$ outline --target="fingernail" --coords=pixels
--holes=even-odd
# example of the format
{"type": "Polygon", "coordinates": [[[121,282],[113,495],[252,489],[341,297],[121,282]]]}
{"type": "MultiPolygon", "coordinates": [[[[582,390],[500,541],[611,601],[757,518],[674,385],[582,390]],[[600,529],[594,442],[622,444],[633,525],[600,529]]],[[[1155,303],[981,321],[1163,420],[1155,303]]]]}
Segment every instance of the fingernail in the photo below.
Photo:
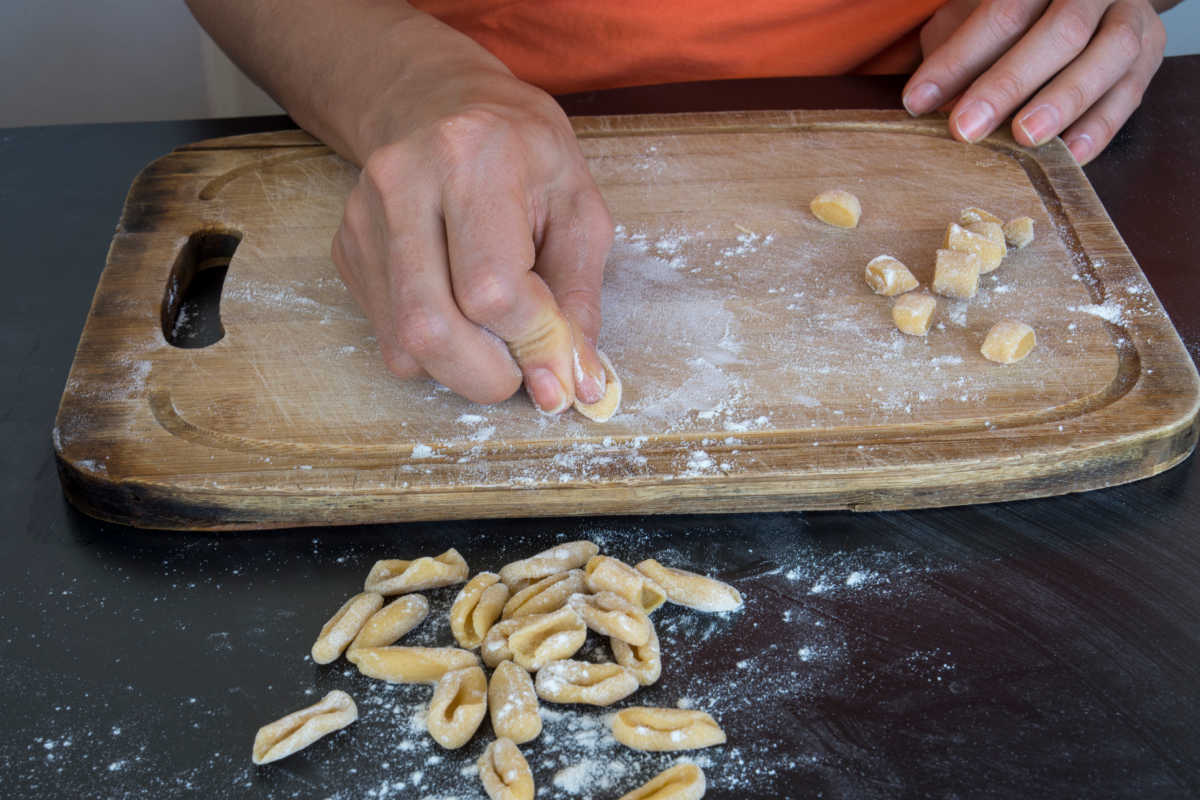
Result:
{"type": "Polygon", "coordinates": [[[985,101],[979,100],[972,100],[956,116],[954,125],[960,137],[969,142],[974,142],[981,138],[990,130],[995,113],[991,105],[985,101]]]}
{"type": "Polygon", "coordinates": [[[938,87],[930,82],[923,82],[915,87],[903,96],[902,103],[910,115],[916,116],[930,111],[935,108],[940,101],[941,93],[938,87]]]}
{"type": "Polygon", "coordinates": [[[585,403],[596,403],[603,397],[605,388],[605,376],[602,369],[598,377],[584,370],[578,352],[574,351],[574,367],[577,395],[585,403]]]}
{"type": "Polygon", "coordinates": [[[1041,104],[1025,115],[1016,122],[1028,138],[1036,145],[1040,145],[1051,138],[1058,130],[1060,117],[1057,108],[1048,104],[1041,104]]]}
{"type": "Polygon", "coordinates": [[[1094,143],[1091,137],[1085,133],[1075,135],[1066,142],[1067,146],[1077,163],[1082,164],[1086,162],[1091,156],[1093,151],[1094,143]]]}
{"type": "Polygon", "coordinates": [[[565,410],[569,402],[567,394],[553,372],[544,368],[535,368],[527,372],[525,378],[526,389],[534,403],[542,413],[553,415],[558,414],[565,410]]]}

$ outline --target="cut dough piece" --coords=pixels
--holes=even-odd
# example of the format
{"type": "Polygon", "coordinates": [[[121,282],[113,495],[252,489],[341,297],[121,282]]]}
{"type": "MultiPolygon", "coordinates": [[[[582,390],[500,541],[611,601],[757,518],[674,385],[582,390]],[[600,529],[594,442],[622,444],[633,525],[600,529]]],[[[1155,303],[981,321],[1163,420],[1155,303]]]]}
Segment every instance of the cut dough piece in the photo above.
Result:
{"type": "Polygon", "coordinates": [[[621,402],[622,392],[622,384],[611,362],[603,352],[597,351],[598,356],[604,368],[606,377],[605,392],[602,398],[597,402],[590,404],[583,403],[577,398],[574,404],[574,408],[583,415],[596,422],[607,422],[617,411],[621,402]]]}
{"type": "Polygon", "coordinates": [[[951,250],[974,253],[979,257],[979,270],[981,274],[991,272],[999,266],[1006,252],[1006,248],[1003,242],[998,243],[984,234],[970,231],[955,223],[950,223],[944,241],[944,247],[951,250]]]}
{"type": "Polygon", "coordinates": [[[821,193],[811,201],[810,206],[812,212],[819,220],[833,226],[847,229],[856,227],[861,216],[861,204],[856,196],[844,190],[830,190],[821,193]]]}
{"type": "Polygon", "coordinates": [[[998,223],[988,222],[977,222],[964,226],[967,230],[984,236],[995,243],[1007,253],[1007,242],[1004,234],[1002,225],[998,223]]]}
{"type": "Polygon", "coordinates": [[[961,210],[959,223],[965,227],[973,223],[986,222],[998,224],[1002,223],[1001,219],[995,215],[983,209],[976,207],[968,207],[961,210]]]}
{"type": "Polygon", "coordinates": [[[980,271],[980,259],[976,253],[956,250],[938,249],[936,256],[935,269],[932,287],[935,292],[945,296],[967,300],[976,294],[980,271]]]}
{"type": "Polygon", "coordinates": [[[1024,248],[1034,240],[1034,220],[1029,217],[1019,217],[1004,224],[1002,230],[1008,245],[1018,249],[1024,248]]]}
{"type": "Polygon", "coordinates": [[[897,299],[892,309],[893,320],[899,330],[905,334],[923,336],[928,332],[933,312],[936,306],[936,299],[924,292],[919,293],[915,292],[903,295],[897,299]]]}
{"type": "Polygon", "coordinates": [[[1032,350],[1036,343],[1035,331],[1028,325],[1019,321],[1005,320],[995,324],[988,332],[981,348],[982,355],[989,360],[1003,364],[1011,364],[1024,358],[1032,350]]]}
{"type": "Polygon", "coordinates": [[[881,255],[874,258],[865,266],[865,280],[876,294],[887,296],[893,296],[907,292],[918,287],[919,282],[905,265],[897,259],[888,255],[881,255]]]}

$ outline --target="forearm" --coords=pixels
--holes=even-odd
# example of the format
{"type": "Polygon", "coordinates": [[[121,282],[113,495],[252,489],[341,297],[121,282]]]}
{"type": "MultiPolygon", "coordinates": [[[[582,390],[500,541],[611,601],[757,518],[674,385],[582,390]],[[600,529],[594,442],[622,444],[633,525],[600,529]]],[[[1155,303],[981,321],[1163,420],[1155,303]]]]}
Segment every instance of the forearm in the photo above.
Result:
{"type": "Polygon", "coordinates": [[[194,15],[224,50],[257,83],[265,89],[307,130],[359,165],[386,134],[379,130],[393,116],[382,111],[398,102],[418,102],[432,76],[469,62],[473,68],[505,68],[474,42],[431,17],[398,0],[340,0],[336,4],[317,0],[187,0],[194,15]]]}

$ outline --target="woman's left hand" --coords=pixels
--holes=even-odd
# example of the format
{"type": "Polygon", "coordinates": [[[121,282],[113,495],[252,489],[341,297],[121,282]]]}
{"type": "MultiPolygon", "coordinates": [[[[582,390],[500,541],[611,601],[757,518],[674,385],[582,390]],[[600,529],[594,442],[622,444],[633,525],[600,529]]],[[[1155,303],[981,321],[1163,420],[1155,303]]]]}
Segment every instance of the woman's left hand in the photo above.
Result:
{"type": "Polygon", "coordinates": [[[1037,146],[1060,134],[1078,163],[1084,164],[1098,155],[1141,102],[1142,95],[1163,58],[1167,34],[1154,5],[1169,7],[1169,0],[951,0],[938,10],[920,32],[924,61],[905,87],[902,101],[911,114],[923,114],[953,102],[949,123],[954,137],[971,143],[986,136],[1013,114],[1013,135],[1022,146],[1037,146]]]}

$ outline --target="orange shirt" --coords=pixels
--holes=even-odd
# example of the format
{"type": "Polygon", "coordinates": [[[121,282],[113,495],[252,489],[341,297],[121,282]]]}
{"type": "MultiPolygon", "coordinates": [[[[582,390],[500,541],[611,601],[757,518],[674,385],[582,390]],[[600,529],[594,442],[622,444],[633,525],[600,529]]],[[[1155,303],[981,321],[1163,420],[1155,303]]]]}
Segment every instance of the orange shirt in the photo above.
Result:
{"type": "Polygon", "coordinates": [[[916,35],[920,26],[944,0],[645,0],[414,0],[412,4],[469,35],[504,62],[518,77],[554,93],[705,79],[841,74],[848,72],[909,72],[919,63],[920,53],[916,35]]]}

